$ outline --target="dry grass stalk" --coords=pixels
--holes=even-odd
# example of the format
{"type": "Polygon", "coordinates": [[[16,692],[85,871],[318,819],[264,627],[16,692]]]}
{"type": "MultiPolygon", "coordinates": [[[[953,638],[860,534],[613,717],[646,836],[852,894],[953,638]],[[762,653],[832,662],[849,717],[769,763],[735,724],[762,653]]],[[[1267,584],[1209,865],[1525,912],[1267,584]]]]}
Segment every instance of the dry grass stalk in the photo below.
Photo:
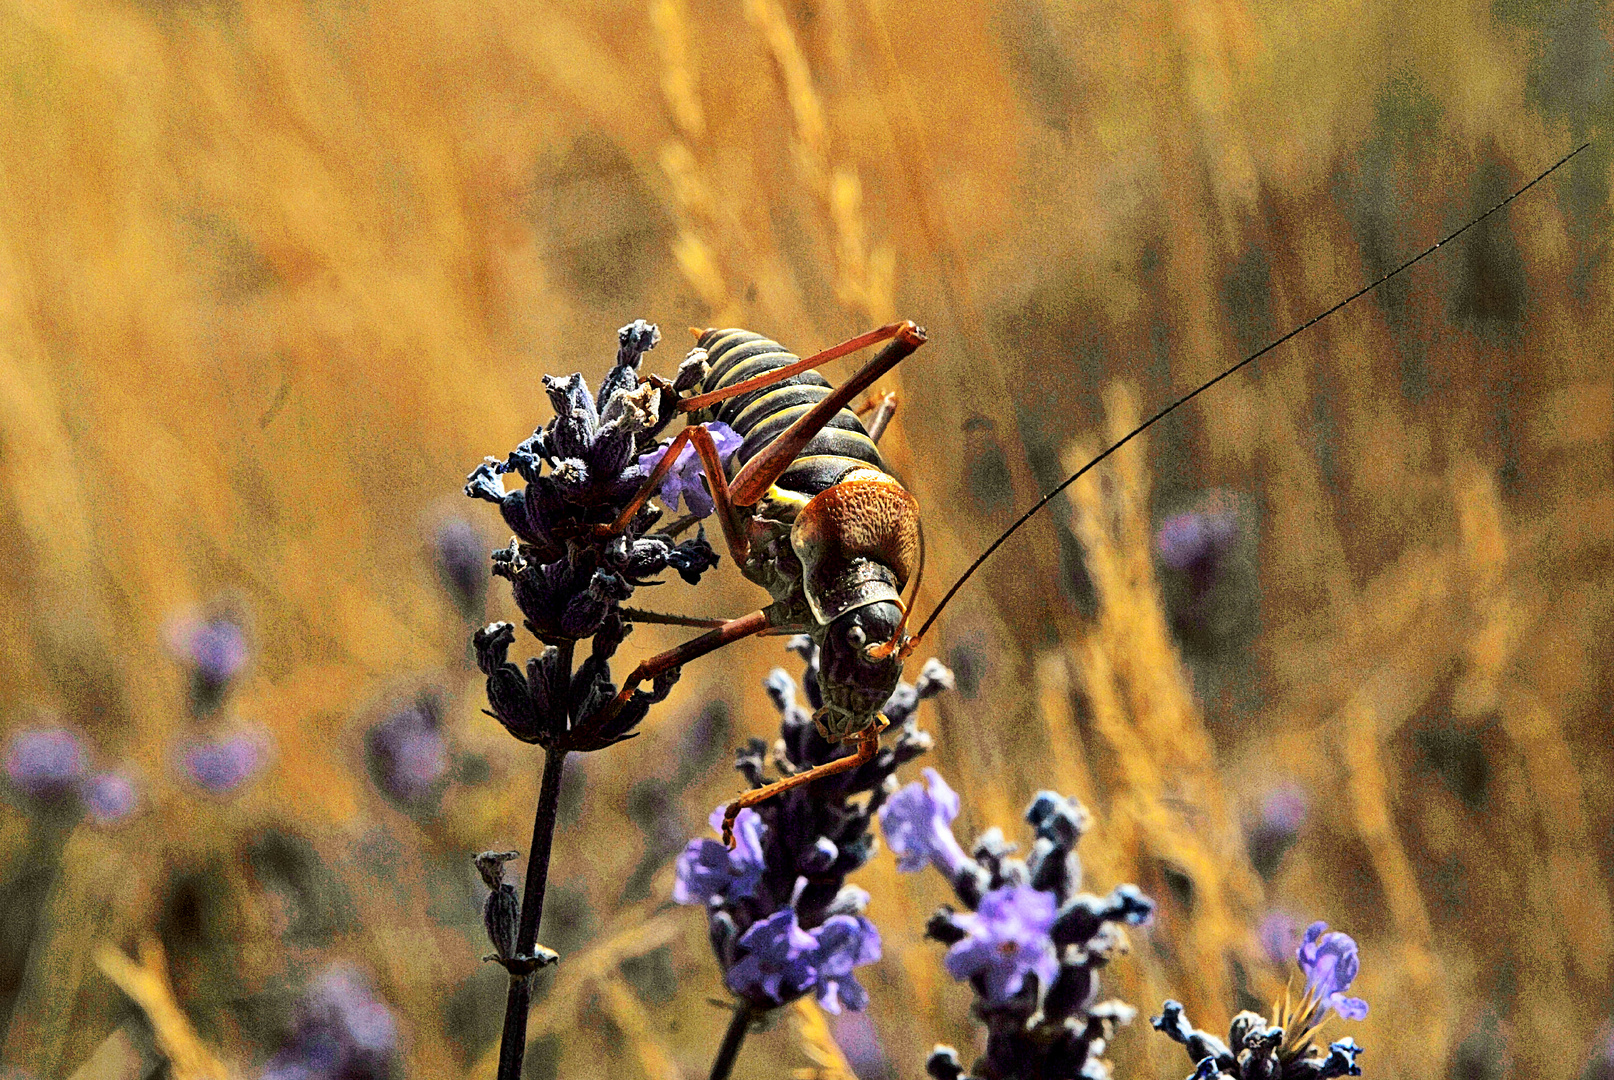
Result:
{"type": "Polygon", "coordinates": [[[176,1080],[229,1080],[234,1075],[200,1039],[174,997],[162,946],[155,936],[145,935],[138,944],[138,960],[109,945],[99,945],[95,951],[96,965],[142,1009],[152,1026],[159,1049],[168,1060],[176,1080]]]}
{"type": "Polygon", "coordinates": [[[792,1005],[792,1010],[804,1052],[811,1061],[812,1065],[794,1070],[792,1076],[797,1080],[858,1080],[834,1038],[823,1010],[810,998],[801,998],[792,1005]]]}

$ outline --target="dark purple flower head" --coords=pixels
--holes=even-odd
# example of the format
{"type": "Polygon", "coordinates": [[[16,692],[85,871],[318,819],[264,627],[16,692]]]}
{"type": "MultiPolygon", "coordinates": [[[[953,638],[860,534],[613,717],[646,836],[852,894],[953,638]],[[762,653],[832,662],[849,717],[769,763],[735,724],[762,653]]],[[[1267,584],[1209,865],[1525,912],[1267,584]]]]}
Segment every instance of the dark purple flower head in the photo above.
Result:
{"type": "Polygon", "coordinates": [[[1349,1037],[1330,1043],[1325,1052],[1304,1035],[1309,1028],[1291,1030],[1282,1025],[1271,1026],[1265,1017],[1249,1011],[1240,1012],[1231,1020],[1227,1041],[1191,1025],[1180,1002],[1169,1000],[1164,1003],[1161,1014],[1151,1019],[1153,1028],[1184,1046],[1195,1070],[1187,1080],[1215,1080],[1224,1076],[1233,1080],[1321,1080],[1362,1075],[1356,1059],[1363,1050],[1349,1037]]]}
{"type": "Polygon", "coordinates": [[[374,995],[365,977],[350,964],[334,963],[309,985],[298,1008],[296,1023],[284,1047],[270,1063],[263,1077],[321,1080],[385,1080],[395,1073],[399,1051],[397,1024],[389,1008],[374,995]]]}
{"type": "MultiPolygon", "coordinates": [[[[693,443],[686,443],[681,449],[677,460],[659,489],[658,497],[669,511],[677,512],[681,497],[690,513],[703,518],[711,514],[716,506],[703,480],[704,470],[693,443]]],[[[704,425],[711,435],[720,457],[725,458],[742,444],[743,437],[721,422],[714,421],[704,425]]],[[[647,475],[655,469],[665,455],[668,447],[664,446],[638,458],[640,470],[647,475]]]]}
{"type": "Polygon", "coordinates": [[[1207,566],[1232,545],[1237,536],[1237,517],[1231,509],[1211,509],[1180,513],[1167,518],[1158,527],[1155,534],[1155,548],[1162,562],[1173,569],[1185,571],[1207,566]]]}
{"type": "MultiPolygon", "coordinates": [[[[735,823],[736,848],[732,851],[719,842],[708,839],[691,840],[677,862],[673,898],[679,904],[712,904],[751,897],[763,873],[762,835],[765,829],[758,814],[749,808],[741,811],[735,823]]],[[[710,823],[713,831],[720,831],[725,808],[720,806],[711,814],[710,823]]]]}
{"type": "Polygon", "coordinates": [[[211,740],[192,742],[181,750],[181,762],[184,772],[190,780],[211,794],[220,796],[231,795],[255,777],[267,764],[271,750],[267,733],[256,727],[211,740]]]}
{"type": "Polygon", "coordinates": [[[5,764],[7,777],[14,789],[27,798],[40,803],[57,803],[69,797],[87,769],[88,756],[78,735],[67,728],[51,727],[16,732],[9,740],[5,764]]]}
{"type": "Polygon", "coordinates": [[[952,883],[969,860],[950,829],[959,812],[959,798],[934,769],[926,768],[922,772],[924,783],[910,783],[895,793],[877,813],[887,843],[898,858],[898,869],[905,872],[918,872],[928,861],[952,883]]]}
{"type": "Polygon", "coordinates": [[[450,762],[438,715],[439,707],[435,698],[428,694],[394,711],[372,727],[365,735],[371,774],[381,788],[391,799],[410,810],[430,809],[442,791],[450,762]]]}
{"type": "Polygon", "coordinates": [[[956,924],[966,935],[949,949],[945,959],[946,970],[957,980],[981,978],[980,988],[988,1005],[1003,1005],[1020,992],[1027,974],[1037,975],[1041,989],[1050,986],[1060,967],[1049,933],[1056,917],[1057,903],[1053,894],[1022,885],[993,890],[983,895],[977,912],[957,917],[956,924]]]}
{"type": "Polygon", "coordinates": [[[1363,1020],[1369,1011],[1366,1001],[1346,995],[1359,970],[1358,946],[1348,934],[1328,931],[1326,922],[1318,921],[1308,926],[1297,952],[1297,962],[1306,979],[1306,998],[1316,1004],[1308,1018],[1307,1026],[1315,1026],[1330,1009],[1346,1020],[1363,1020]]]}
{"type": "Polygon", "coordinates": [[[488,579],[490,547],[473,525],[461,519],[453,518],[442,523],[436,530],[433,544],[436,567],[440,578],[460,612],[467,617],[477,616],[482,611],[488,579]]]}
{"type": "Polygon", "coordinates": [[[107,772],[91,776],[81,786],[80,797],[86,811],[93,822],[104,827],[115,825],[129,818],[138,807],[139,799],[137,790],[131,778],[121,772],[107,772]]]}

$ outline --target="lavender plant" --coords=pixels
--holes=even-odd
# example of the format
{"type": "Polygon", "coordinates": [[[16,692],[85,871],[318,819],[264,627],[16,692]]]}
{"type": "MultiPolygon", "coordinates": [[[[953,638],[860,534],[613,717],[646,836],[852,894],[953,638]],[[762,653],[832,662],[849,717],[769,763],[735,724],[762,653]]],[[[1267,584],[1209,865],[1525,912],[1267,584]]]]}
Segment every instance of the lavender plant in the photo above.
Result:
{"type": "MultiPolygon", "coordinates": [[[[878,928],[863,915],[869,896],[845,878],[868,861],[875,849],[869,821],[884,805],[895,769],[930,749],[930,737],[916,726],[917,703],[953,686],[951,672],[932,658],[914,684],[899,683],[883,711],[897,730],[895,738],[865,765],[789,791],[737,817],[734,851],[711,839],[691,840],[677,864],[674,901],[706,906],[710,940],[727,988],[735,999],[734,1015],[710,1072],[713,1080],[728,1077],[747,1032],[772,1010],[811,993],[831,1013],[865,1008],[868,994],[855,978],[854,969],[881,958],[878,928]]],[[[784,777],[846,755],[847,747],[821,738],[810,717],[820,707],[816,647],[803,635],[788,644],[807,664],[801,687],[782,668],[772,671],[763,685],[781,718],[780,736],[771,747],[757,738],[738,750],[735,765],[753,788],[766,784],[768,765],[784,777]]],[[[720,833],[724,809],[721,805],[711,815],[711,829],[720,833]]]]}
{"type": "Polygon", "coordinates": [[[1357,943],[1347,934],[1327,931],[1327,923],[1318,921],[1307,928],[1295,956],[1306,982],[1298,1003],[1288,998],[1274,1006],[1275,1024],[1253,1011],[1242,1011],[1231,1020],[1227,1042],[1191,1026],[1180,1003],[1168,1000],[1151,1023],[1155,1028],[1183,1045],[1196,1068],[1188,1080],[1210,1080],[1222,1076],[1245,1080],[1326,1080],[1333,1077],[1362,1075],[1355,1059],[1363,1050],[1349,1036],[1329,1044],[1326,1053],[1316,1042],[1317,1032],[1334,1014],[1345,1020],[1363,1020],[1369,1011],[1366,1001],[1346,994],[1360,969],[1357,943]]]}
{"type": "Polygon", "coordinates": [[[375,996],[366,978],[352,965],[340,962],[329,966],[309,984],[298,1004],[294,1024],[283,1045],[262,1074],[261,1080],[385,1080],[398,1074],[399,1056],[397,1023],[389,1007],[375,996]]]}
{"type": "MultiPolygon", "coordinates": [[[[536,946],[565,757],[572,752],[591,752],[631,737],[651,706],[665,698],[680,674],[675,668],[620,703],[609,662],[631,629],[621,605],[639,588],[670,569],[692,585],[719,560],[703,535],[677,542],[675,529],[698,518],[698,513],[667,532],[654,531],[662,513],[647,501],[619,535],[599,537],[593,529],[620,516],[649,474],[644,462],[656,460],[658,435],[675,415],[675,385],[637,371],[643,356],[660,340],[656,326],[640,320],[620,329],[618,357],[594,394],[580,374],[543,380],[556,416],[502,460],[488,458],[466,480],[466,495],[495,503],[514,535],[507,548],[492,553],[492,573],[508,581],[527,628],[546,648],[522,668],[508,658],[516,628],[500,621],[478,630],[473,638],[478,664],[487,679],[488,710],[517,740],[542,746],[545,756],[523,891],[510,928],[513,887],[503,882],[503,853],[487,853],[478,862],[493,894],[504,898],[485,910],[496,959],[510,975],[498,1075],[501,1080],[517,1080],[521,1073],[532,975],[556,956],[536,946]],[[573,670],[574,651],[580,641],[590,642],[586,658],[573,670]],[[503,479],[514,473],[526,486],[507,492],[503,479]]],[[[698,477],[684,477],[686,497],[699,487],[698,477]]]]}
{"type": "Polygon", "coordinates": [[[944,905],[929,919],[927,935],[949,946],[944,963],[952,978],[969,982],[977,997],[972,1011],[988,1028],[985,1054],[966,1069],[955,1048],[938,1044],[926,1065],[935,1080],[1054,1080],[1107,1077],[1110,1069],[1102,1056],[1115,1027],[1130,1022],[1136,1010],[1118,1000],[1098,1001],[1098,971],[1127,944],[1121,925],[1142,925],[1152,917],[1154,904],[1132,884],[1119,885],[1106,898],[1080,891],[1083,873],[1074,849],[1090,822],[1081,803],[1044,790],[1025,811],[1035,837],[1027,859],[1013,858],[1014,847],[995,826],[981,836],[967,855],[951,831],[960,807],[959,798],[934,769],[924,769],[924,781],[901,788],[879,811],[881,827],[902,871],[915,872],[931,864],[947,879],[965,912],[944,905]]]}

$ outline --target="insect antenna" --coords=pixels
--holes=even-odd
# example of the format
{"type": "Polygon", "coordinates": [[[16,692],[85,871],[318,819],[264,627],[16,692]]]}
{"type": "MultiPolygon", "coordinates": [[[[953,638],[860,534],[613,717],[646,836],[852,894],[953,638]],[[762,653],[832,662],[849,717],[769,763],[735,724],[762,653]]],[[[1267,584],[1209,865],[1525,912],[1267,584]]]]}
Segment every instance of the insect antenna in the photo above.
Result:
{"type": "Polygon", "coordinates": [[[1061,483],[1046,493],[985,549],[952,585],[909,642],[908,649],[926,634],[942,610],[983,563],[1017,531],[1055,497],[1113,453],[1178,408],[1274,349],[1347,306],[1367,293],[1400,274],[1508,205],[1591,145],[1588,140],[1571,151],[1536,177],[1481,214],[1403,263],[1287,333],[1276,339],[1162,408],[1105,449],[1061,483]]]}

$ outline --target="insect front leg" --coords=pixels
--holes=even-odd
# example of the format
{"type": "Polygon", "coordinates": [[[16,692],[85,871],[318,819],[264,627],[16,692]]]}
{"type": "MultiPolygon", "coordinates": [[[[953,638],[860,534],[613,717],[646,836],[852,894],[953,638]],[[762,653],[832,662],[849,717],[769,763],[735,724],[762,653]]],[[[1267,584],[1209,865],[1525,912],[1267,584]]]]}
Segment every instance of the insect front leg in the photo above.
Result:
{"type": "Polygon", "coordinates": [[[852,770],[873,759],[879,748],[880,734],[890,723],[883,714],[876,714],[875,723],[856,736],[857,748],[854,753],[812,768],[748,792],[727,806],[722,825],[722,841],[731,851],[736,847],[732,826],[741,810],[769,800],[791,789],[831,775],[852,770]]]}

